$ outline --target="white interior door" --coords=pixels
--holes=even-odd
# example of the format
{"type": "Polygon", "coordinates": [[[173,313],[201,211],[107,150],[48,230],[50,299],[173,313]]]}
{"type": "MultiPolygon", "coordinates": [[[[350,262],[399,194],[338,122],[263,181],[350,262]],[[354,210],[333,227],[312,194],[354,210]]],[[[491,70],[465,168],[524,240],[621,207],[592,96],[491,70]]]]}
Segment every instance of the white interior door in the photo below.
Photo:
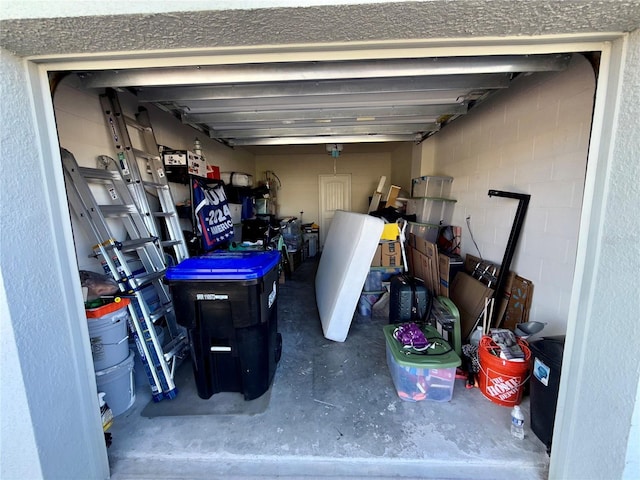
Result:
{"type": "Polygon", "coordinates": [[[323,248],[328,230],[336,210],[340,210],[351,211],[351,174],[334,174],[332,175],[319,175],[319,181],[320,203],[319,208],[320,216],[320,249],[323,248]]]}

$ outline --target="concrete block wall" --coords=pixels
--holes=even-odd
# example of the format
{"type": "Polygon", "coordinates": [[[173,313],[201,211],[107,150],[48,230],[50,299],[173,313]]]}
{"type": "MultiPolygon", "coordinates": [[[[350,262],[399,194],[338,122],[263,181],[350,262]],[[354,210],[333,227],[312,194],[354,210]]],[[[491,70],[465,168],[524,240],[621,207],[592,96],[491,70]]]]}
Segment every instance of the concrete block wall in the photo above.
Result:
{"type": "MultiPolygon", "coordinates": [[[[319,222],[319,174],[334,174],[334,165],[333,158],[327,154],[296,154],[293,148],[285,155],[256,155],[256,171],[259,176],[266,170],[274,171],[281,180],[282,186],[277,192],[279,209],[278,214],[282,217],[291,216],[300,217],[300,211],[304,212],[303,223],[319,222]]],[[[351,174],[351,210],[355,212],[366,213],[369,205],[368,199],[376,189],[380,176],[387,177],[386,189],[388,189],[391,172],[391,161],[389,152],[369,153],[348,153],[349,146],[345,145],[342,153],[336,160],[336,174],[351,174]]]]}
{"type": "Polygon", "coordinates": [[[595,82],[593,69],[584,57],[577,54],[566,71],[536,74],[516,79],[508,90],[500,92],[428,140],[433,151],[433,172],[454,177],[451,196],[457,200],[453,223],[463,226],[462,248],[464,253],[478,254],[467,227],[466,218],[470,217],[471,230],[484,259],[501,264],[517,206],[518,200],[488,197],[487,192],[492,189],[531,194],[531,199],[511,270],[535,283],[530,320],[548,322],[544,334],[565,333],[573,277],[591,123],[595,82]]]}

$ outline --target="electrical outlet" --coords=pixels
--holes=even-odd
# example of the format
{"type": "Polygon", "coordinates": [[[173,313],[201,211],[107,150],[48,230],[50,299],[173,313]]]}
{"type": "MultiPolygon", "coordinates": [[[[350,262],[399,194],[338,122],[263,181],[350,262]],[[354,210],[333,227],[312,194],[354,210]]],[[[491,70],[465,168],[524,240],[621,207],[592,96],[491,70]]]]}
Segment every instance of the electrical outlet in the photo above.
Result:
{"type": "Polygon", "coordinates": [[[466,220],[468,223],[471,219],[471,216],[470,214],[466,216],[466,220]]]}

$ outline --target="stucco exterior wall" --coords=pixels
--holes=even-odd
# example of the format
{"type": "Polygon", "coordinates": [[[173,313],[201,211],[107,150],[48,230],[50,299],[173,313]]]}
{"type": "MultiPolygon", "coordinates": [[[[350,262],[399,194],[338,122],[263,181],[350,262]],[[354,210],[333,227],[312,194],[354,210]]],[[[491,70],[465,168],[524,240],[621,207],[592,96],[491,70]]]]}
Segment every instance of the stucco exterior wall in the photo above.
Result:
{"type": "Polygon", "coordinates": [[[636,398],[640,368],[640,351],[636,343],[640,333],[640,301],[637,274],[640,269],[640,182],[640,163],[638,159],[640,140],[637,114],[640,109],[640,30],[630,35],[624,58],[625,62],[617,118],[611,125],[612,153],[608,168],[599,173],[607,178],[604,190],[604,204],[593,206],[594,218],[590,228],[599,232],[594,236],[593,282],[583,286],[589,297],[579,305],[579,317],[568,331],[574,342],[568,354],[573,356],[570,370],[565,359],[563,370],[568,377],[561,388],[561,398],[565,393],[560,421],[556,420],[555,441],[557,432],[561,431],[559,454],[566,459],[561,470],[552,462],[551,478],[622,478],[628,453],[638,460],[637,425],[631,429],[633,414],[639,409],[636,398]]]}
{"type": "MultiPolygon", "coordinates": [[[[325,41],[341,42],[396,38],[480,37],[631,31],[639,27],[637,2],[477,1],[469,2],[408,2],[403,10],[382,5],[375,9],[364,6],[358,16],[331,7],[292,14],[288,11],[225,14],[118,17],[113,3],[100,2],[110,17],[44,18],[60,15],[59,2],[14,2],[22,19],[2,24],[0,42],[5,49],[0,67],[3,174],[0,178],[0,267],[5,293],[2,322],[10,322],[15,336],[2,337],[3,352],[15,352],[14,360],[2,364],[2,452],[13,456],[11,465],[3,463],[2,477],[42,473],[43,477],[105,478],[108,473],[94,394],[88,345],[80,340],[87,332],[68,322],[82,319],[81,303],[67,292],[80,288],[78,284],[65,284],[70,272],[77,268],[68,246],[72,243],[61,178],[43,152],[55,151],[55,140],[39,135],[35,119],[49,114],[39,101],[35,107],[29,101],[44,94],[31,91],[20,59],[5,52],[23,55],[70,54],[135,49],[141,50],[217,46],[215,34],[227,45],[325,41]],[[15,428],[5,430],[7,397],[15,428]],[[197,24],[202,26],[183,36],[179,26],[197,24]],[[5,433],[20,431],[20,440],[4,438],[5,433]],[[136,35],[113,37],[118,28],[136,35]],[[21,381],[4,381],[22,374],[21,381]],[[5,391],[13,385],[21,391],[5,391]]],[[[579,313],[569,331],[574,340],[568,351],[571,369],[560,396],[565,399],[553,442],[561,446],[551,462],[551,478],[619,478],[625,475],[625,462],[637,449],[637,434],[630,439],[632,416],[638,409],[637,396],[640,356],[637,348],[639,308],[637,294],[640,256],[631,254],[639,243],[638,188],[638,113],[640,106],[638,94],[640,34],[634,30],[628,45],[619,114],[609,126],[614,145],[602,184],[606,194],[601,216],[581,234],[597,245],[591,273],[586,275],[579,313]]],[[[75,10],[86,15],[95,10],[75,10]]]]}
{"type": "Polygon", "coordinates": [[[1,444],[2,448],[2,478],[50,478],[64,476],[68,478],[106,478],[108,472],[97,396],[95,382],[88,370],[92,362],[86,325],[71,325],[81,315],[69,292],[80,284],[64,284],[62,270],[75,269],[75,257],[68,257],[67,242],[72,241],[65,214],[52,191],[61,179],[61,170],[56,174],[49,159],[43,158],[41,139],[34,125],[34,107],[24,62],[3,51],[0,81],[2,104],[0,120],[2,124],[3,173],[0,177],[0,266],[6,298],[0,298],[8,313],[2,315],[2,377],[0,381],[2,404],[1,444]],[[15,376],[22,376],[22,384],[15,376]]]}

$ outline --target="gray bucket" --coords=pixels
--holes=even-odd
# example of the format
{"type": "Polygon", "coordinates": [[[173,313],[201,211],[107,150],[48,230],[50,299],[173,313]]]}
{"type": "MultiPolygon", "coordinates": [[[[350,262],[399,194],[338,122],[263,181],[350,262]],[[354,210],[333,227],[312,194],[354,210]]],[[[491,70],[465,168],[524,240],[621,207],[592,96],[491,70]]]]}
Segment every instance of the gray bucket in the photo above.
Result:
{"type": "Polygon", "coordinates": [[[126,306],[121,309],[97,318],[88,318],[88,324],[91,347],[95,371],[103,370],[123,362],[129,354],[128,337],[128,328],[127,324],[128,316],[128,310],[126,306]]]}
{"type": "Polygon", "coordinates": [[[111,409],[114,417],[123,413],[129,409],[135,401],[135,386],[133,376],[134,356],[134,352],[130,351],[129,355],[125,361],[104,370],[96,371],[96,380],[98,391],[106,393],[104,399],[111,409]]]}

